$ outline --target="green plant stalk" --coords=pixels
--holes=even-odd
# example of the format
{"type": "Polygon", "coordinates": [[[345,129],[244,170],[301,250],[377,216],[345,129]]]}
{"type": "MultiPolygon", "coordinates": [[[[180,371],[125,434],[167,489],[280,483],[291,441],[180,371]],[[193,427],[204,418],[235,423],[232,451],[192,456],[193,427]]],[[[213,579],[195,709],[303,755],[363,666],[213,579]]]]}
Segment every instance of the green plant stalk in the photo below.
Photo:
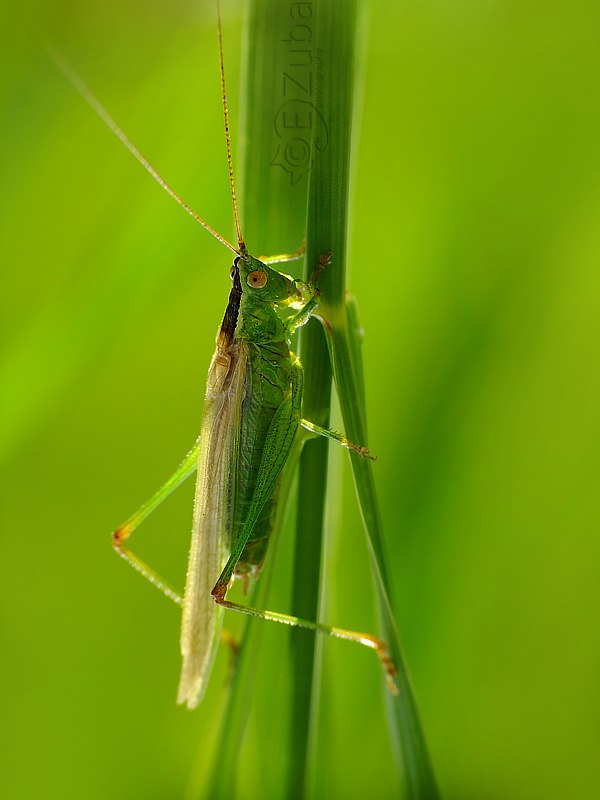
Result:
{"type": "MultiPolygon", "coordinates": [[[[332,252],[332,259],[322,273],[319,284],[322,294],[320,313],[327,315],[327,309],[343,304],[345,275],[353,83],[355,31],[357,10],[355,2],[334,3],[320,2],[313,6],[314,79],[319,87],[312,147],[312,163],[308,189],[306,275],[308,276],[323,254],[332,252]]],[[[293,615],[317,620],[322,569],[324,513],[327,489],[328,448],[326,442],[313,440],[304,447],[300,460],[299,487],[303,500],[297,516],[296,531],[297,555],[294,565],[293,615]]],[[[295,754],[290,764],[287,797],[293,797],[294,787],[298,787],[298,796],[305,796],[308,788],[311,756],[311,733],[315,729],[320,670],[315,658],[316,636],[304,631],[302,636],[292,638],[293,699],[292,724],[295,754]]],[[[303,414],[323,426],[329,427],[333,373],[323,326],[312,324],[301,332],[300,354],[305,372],[303,414]]]]}
{"type": "MultiPolygon", "coordinates": [[[[293,176],[273,160],[273,148],[287,144],[273,135],[286,97],[281,97],[281,76],[289,66],[289,55],[281,44],[289,39],[290,17],[282,12],[280,0],[249,3],[249,19],[246,35],[246,80],[243,123],[242,205],[242,226],[252,253],[284,252],[302,240],[306,229],[306,271],[309,275],[321,255],[331,250],[334,258],[321,277],[322,302],[320,311],[329,325],[330,338],[327,343],[320,327],[313,322],[301,332],[300,354],[305,368],[304,415],[322,425],[328,425],[332,363],[347,436],[353,441],[367,443],[359,329],[355,306],[345,303],[345,269],[356,12],[355,2],[314,2],[310,21],[311,51],[319,85],[318,114],[313,117],[311,175],[299,169],[293,176]]],[[[438,796],[413,695],[402,656],[390,601],[390,587],[371,463],[352,454],[352,468],[375,574],[381,628],[398,669],[399,696],[388,698],[388,716],[405,796],[411,800],[428,800],[438,796]]],[[[302,497],[301,541],[298,535],[291,614],[316,620],[321,572],[322,530],[327,468],[327,443],[311,440],[305,447],[300,461],[299,484],[302,497]]],[[[318,688],[314,633],[297,630],[292,633],[292,701],[286,797],[301,797],[306,795],[314,711],[318,688]]],[[[253,659],[261,623],[249,622],[242,647],[237,673],[232,687],[210,793],[211,797],[232,796],[235,790],[236,764],[245,728],[253,659]]],[[[267,586],[259,586],[256,601],[259,606],[267,586]]],[[[278,158],[286,163],[280,148],[278,158]]]]}
{"type": "MultiPolygon", "coordinates": [[[[323,284],[323,298],[321,310],[329,326],[329,346],[335,381],[346,434],[351,441],[368,443],[365,409],[360,327],[355,303],[345,300],[345,249],[353,90],[352,53],[341,49],[337,54],[337,65],[346,65],[351,74],[332,73],[329,80],[322,80],[323,102],[325,107],[337,105],[336,127],[331,139],[338,145],[330,147],[325,158],[317,151],[312,173],[309,207],[309,242],[312,230],[319,232],[314,237],[324,248],[327,234],[338,245],[334,248],[336,269],[328,269],[323,284]],[[340,92],[340,87],[350,87],[346,93],[340,92]]],[[[388,572],[381,521],[373,476],[372,462],[350,453],[355,485],[376,581],[378,609],[382,633],[398,671],[396,678],[399,690],[398,696],[387,695],[388,716],[393,744],[400,769],[405,796],[411,800],[434,800],[438,793],[414,696],[400,646],[391,600],[391,582],[388,572]]],[[[323,3],[330,17],[323,23],[327,33],[321,47],[332,51],[343,41],[354,43],[353,17],[345,3],[345,13],[335,15],[335,4],[323,3]]]]}
{"type": "MultiPolygon", "coordinates": [[[[371,462],[351,453],[351,461],[355,485],[366,533],[376,581],[378,608],[382,633],[398,670],[397,681],[399,692],[397,696],[387,695],[388,718],[395,752],[400,767],[405,796],[413,800],[434,800],[438,793],[414,696],[400,646],[391,600],[391,581],[388,573],[382,527],[371,462]]],[[[322,311],[330,327],[329,342],[335,380],[346,435],[354,442],[368,443],[367,434],[362,361],[360,342],[361,335],[355,303],[348,304],[345,297],[345,252],[342,248],[339,271],[330,270],[331,283],[324,292],[322,311]]],[[[323,217],[329,213],[329,223],[335,232],[330,234],[345,244],[352,93],[350,88],[344,107],[338,109],[340,126],[336,140],[347,131],[345,146],[334,153],[326,173],[321,172],[324,159],[317,156],[311,177],[312,203],[309,207],[309,232],[311,228],[311,208],[315,209],[315,227],[324,226],[323,217]],[[328,206],[322,202],[325,197],[328,201],[328,206]]],[[[354,86],[350,76],[345,75],[339,80],[323,81],[323,93],[328,89],[340,103],[340,85],[354,86]]],[[[330,40],[326,46],[334,47],[343,20],[348,21],[350,15],[344,14],[329,27],[330,40]]],[[[348,54],[340,53],[340,64],[353,63],[348,54]]],[[[334,102],[333,97],[323,102],[334,102]]]]}
{"type": "MultiPolygon", "coordinates": [[[[330,247],[334,254],[333,262],[323,274],[321,311],[330,328],[330,349],[336,385],[346,433],[352,441],[367,443],[364,388],[359,329],[355,305],[347,306],[345,294],[345,269],[351,135],[356,7],[354,3],[319,3],[317,29],[322,72],[319,78],[322,108],[330,138],[326,151],[314,147],[309,193],[307,236],[307,265],[330,247]]],[[[414,697],[402,654],[390,600],[391,590],[371,462],[351,453],[351,459],[355,483],[376,579],[378,606],[382,632],[398,670],[399,695],[387,697],[390,728],[407,798],[423,800],[436,798],[438,794],[414,697]]],[[[314,327],[303,335],[302,354],[305,365],[305,415],[319,420],[319,414],[328,415],[329,383],[322,370],[324,339],[314,327]]],[[[306,503],[322,504],[324,498],[313,482],[315,456],[307,447],[301,459],[300,484],[305,498],[302,513],[306,515],[306,503]]],[[[310,709],[311,680],[306,676],[303,663],[296,671],[295,683],[303,688],[303,696],[296,690],[297,720],[301,708],[310,709]]],[[[298,560],[298,583],[306,584],[305,571],[298,560]]],[[[300,606],[292,612],[303,616],[305,605],[300,606]]],[[[312,555],[316,564],[317,548],[321,546],[319,540],[312,555]]]]}

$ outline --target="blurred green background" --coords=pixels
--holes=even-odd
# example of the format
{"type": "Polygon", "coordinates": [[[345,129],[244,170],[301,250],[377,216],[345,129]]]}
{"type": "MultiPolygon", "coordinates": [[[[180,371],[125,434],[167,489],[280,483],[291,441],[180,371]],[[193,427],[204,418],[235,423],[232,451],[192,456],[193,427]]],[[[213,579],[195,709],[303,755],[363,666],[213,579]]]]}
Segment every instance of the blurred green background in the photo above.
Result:
{"type": "MultiPolygon", "coordinates": [[[[596,798],[600,787],[598,598],[600,259],[600,113],[598,102],[600,6],[595,2],[382,2],[371,2],[368,28],[363,33],[365,78],[359,118],[351,224],[349,288],[360,298],[370,429],[398,608],[398,621],[439,783],[446,799],[596,798]]],[[[221,653],[206,701],[193,714],[176,706],[179,612],[113,555],[107,534],[167,477],[196,437],[206,371],[228,290],[229,256],[158,189],[52,65],[39,42],[46,35],[65,54],[148,158],[192,206],[227,237],[232,234],[220,106],[214,11],[212,2],[32,3],[23,12],[4,2],[1,89],[1,439],[2,613],[0,793],[4,798],[177,798],[206,776],[228,666],[221,653]]],[[[397,797],[398,786],[385,727],[381,676],[372,656],[344,643],[326,641],[314,782],[317,797],[397,797]]],[[[241,762],[240,797],[277,796],[279,709],[276,686],[285,684],[288,631],[267,625],[241,762]]],[[[342,541],[331,547],[329,621],[368,631],[375,624],[366,552],[344,460],[337,467],[345,476],[342,541]]],[[[191,515],[191,483],[154,516],[136,549],[179,586],[183,581],[191,515]]],[[[225,7],[225,48],[234,121],[237,115],[241,20],[237,5],[225,7]]],[[[281,537],[273,607],[285,606],[286,544],[281,537]]]]}

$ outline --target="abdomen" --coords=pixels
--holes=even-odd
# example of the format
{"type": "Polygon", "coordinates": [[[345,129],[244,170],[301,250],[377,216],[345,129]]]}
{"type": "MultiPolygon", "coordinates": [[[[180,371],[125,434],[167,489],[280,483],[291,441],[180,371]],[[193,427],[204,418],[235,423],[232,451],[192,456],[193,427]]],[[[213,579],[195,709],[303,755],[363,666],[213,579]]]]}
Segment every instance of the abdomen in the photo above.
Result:
{"type": "MultiPolygon", "coordinates": [[[[265,440],[274,415],[281,404],[290,397],[291,391],[290,375],[291,365],[289,350],[286,341],[273,341],[265,345],[257,345],[250,342],[244,343],[247,348],[248,368],[246,390],[243,402],[239,456],[237,460],[238,468],[233,511],[232,544],[244,522],[256,487],[265,440]]],[[[260,570],[266,554],[270,534],[274,526],[279,494],[280,478],[271,496],[265,503],[250,536],[235,570],[235,576],[256,576],[260,570]]]]}

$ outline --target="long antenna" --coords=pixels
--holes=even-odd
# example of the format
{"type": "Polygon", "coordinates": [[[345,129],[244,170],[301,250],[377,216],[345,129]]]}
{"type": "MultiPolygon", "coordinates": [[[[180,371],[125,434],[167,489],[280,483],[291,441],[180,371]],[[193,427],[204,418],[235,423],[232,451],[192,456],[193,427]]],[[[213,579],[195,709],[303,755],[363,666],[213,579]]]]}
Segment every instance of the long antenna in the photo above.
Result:
{"type": "Polygon", "coordinates": [[[229,124],[224,63],[221,10],[220,0],[217,0],[218,32],[222,99],[226,142],[230,184],[238,246],[242,254],[247,253],[246,246],[241,231],[235,185],[229,124]]]}
{"type": "Polygon", "coordinates": [[[70,66],[55,50],[52,46],[47,45],[48,53],[70,82],[108,127],[119,139],[127,149],[163,189],[196,221],[201,225],[215,238],[236,254],[241,255],[242,247],[238,249],[231,244],[215,230],[186,203],[167,183],[127,136],[79,76],[70,66]]]}

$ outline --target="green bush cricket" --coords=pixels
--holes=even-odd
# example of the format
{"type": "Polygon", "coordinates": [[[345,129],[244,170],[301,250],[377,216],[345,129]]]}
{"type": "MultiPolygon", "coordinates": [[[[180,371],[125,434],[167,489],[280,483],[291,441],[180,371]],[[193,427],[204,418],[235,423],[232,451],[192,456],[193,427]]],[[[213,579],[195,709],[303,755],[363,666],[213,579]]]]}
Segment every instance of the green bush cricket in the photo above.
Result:
{"type": "Polygon", "coordinates": [[[181,647],[183,661],[177,701],[193,708],[200,702],[208,680],[221,630],[223,608],[351,640],[375,650],[382,663],[390,689],[395,692],[395,667],[383,642],[376,637],[273,612],[248,607],[226,600],[226,592],[234,578],[256,578],[262,566],[275,517],[282,469],[288,459],[299,429],[335,440],[364,457],[369,457],[367,449],[349,442],[345,437],[302,418],[302,365],[290,349],[291,336],[316,312],[319,303],[318,274],[327,264],[328,256],[322,257],[309,282],[296,280],[269,265],[295,259],[298,255],[256,259],[248,252],[240,227],[232,161],[224,71],[221,21],[218,25],[223,108],[232,200],[238,247],[232,245],[194,212],[166,183],[77,76],[54,56],[81,94],[154,179],[201,225],[236,255],[231,270],[232,286],[209,371],[199,440],[173,475],[144,505],[113,533],[113,546],[122,557],[183,608],[181,647]],[[196,469],[197,477],[192,534],[185,591],[183,598],[124,544],[131,534],[158,505],[196,469]]]}

